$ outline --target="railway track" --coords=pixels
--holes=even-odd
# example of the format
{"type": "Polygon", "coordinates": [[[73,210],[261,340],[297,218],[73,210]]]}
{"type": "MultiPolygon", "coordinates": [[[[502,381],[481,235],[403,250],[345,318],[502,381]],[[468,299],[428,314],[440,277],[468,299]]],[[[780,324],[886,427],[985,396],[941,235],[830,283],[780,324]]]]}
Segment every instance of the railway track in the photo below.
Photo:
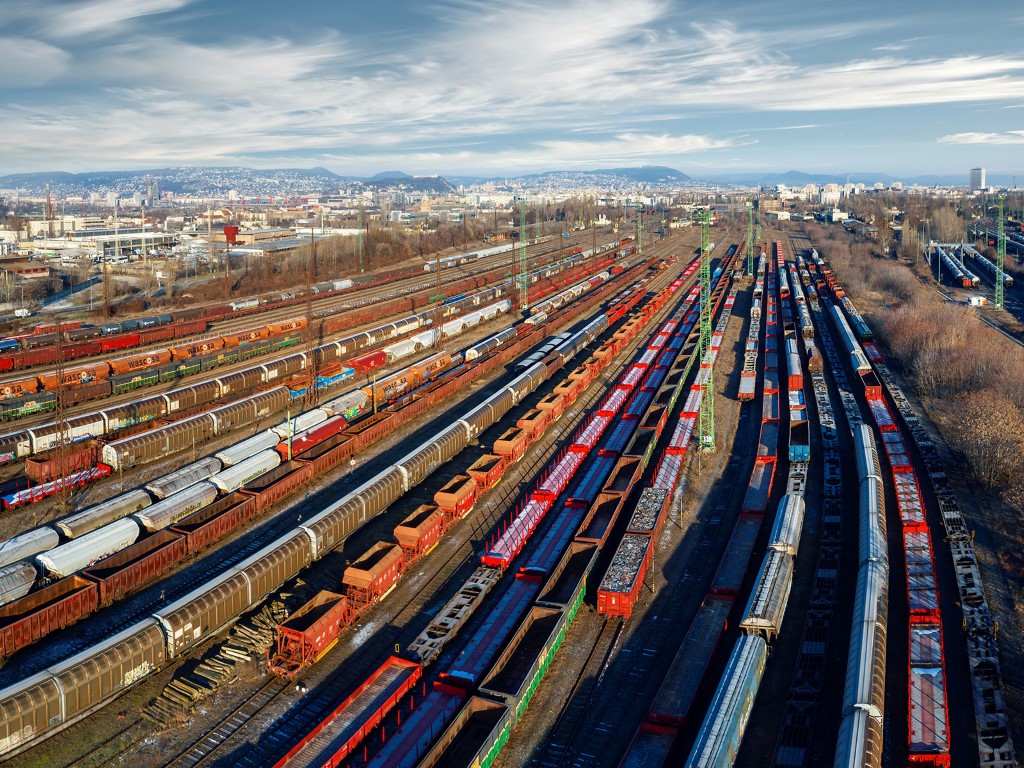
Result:
{"type": "MultiPolygon", "coordinates": [[[[366,670],[381,664],[389,653],[382,651],[372,658],[359,658],[354,679],[341,681],[334,672],[319,687],[335,691],[334,695],[309,707],[297,718],[294,710],[289,711],[288,716],[276,718],[271,733],[259,741],[260,750],[247,749],[225,757],[225,765],[252,766],[266,765],[270,756],[284,752],[305,733],[326,716],[341,698],[337,693],[351,690],[366,674],[366,670]]],[[[458,543],[460,559],[450,558],[432,575],[428,588],[417,587],[416,595],[399,609],[393,617],[388,613],[384,630],[374,638],[374,643],[385,647],[407,645],[425,627],[426,617],[421,615],[425,606],[436,599],[455,578],[462,582],[476,564],[475,546],[471,540],[458,543]],[[442,576],[443,582],[436,584],[442,576]]],[[[516,498],[520,484],[543,469],[544,456],[532,453],[514,466],[511,472],[503,478],[499,495],[492,494],[478,506],[484,508],[483,520],[477,520],[473,534],[481,541],[486,531],[493,527],[516,498]]],[[[603,393],[598,387],[577,403],[575,416],[566,415],[547,438],[549,442],[557,442],[558,435],[569,433],[579,425],[587,411],[603,393]]],[[[625,355],[606,371],[605,376],[610,378],[625,368],[627,361],[625,355]]],[[[507,420],[492,427],[497,432],[501,432],[505,424],[515,422],[507,420]]],[[[554,450],[550,445],[545,451],[554,450]]],[[[472,631],[468,626],[463,632],[472,631]]]]}
{"type": "MultiPolygon", "coordinates": [[[[240,331],[272,322],[306,316],[306,302],[301,301],[287,306],[260,310],[256,309],[240,316],[230,316],[226,319],[206,318],[210,328],[204,332],[102,354],[77,358],[63,364],[66,370],[111,358],[144,353],[165,348],[170,344],[181,345],[240,331]]],[[[314,314],[332,311],[327,317],[321,315],[317,319],[327,319],[339,314],[333,310],[349,310],[363,308],[375,302],[397,298],[411,298],[436,293],[436,286],[430,278],[433,273],[423,273],[428,278],[424,288],[424,278],[418,275],[399,279],[394,282],[370,287],[354,287],[341,293],[312,299],[314,314]]],[[[472,277],[511,265],[510,254],[500,254],[475,261],[471,264],[452,268],[444,273],[445,279],[472,277]]],[[[551,261],[558,250],[550,250],[550,242],[528,246],[528,258],[536,269],[551,261]],[[544,256],[548,256],[547,262],[540,259],[544,256]]],[[[35,375],[53,373],[53,366],[35,366],[0,375],[0,384],[35,375]]],[[[573,240],[572,246],[580,245],[573,240]]]]}
{"type": "MultiPolygon", "coordinates": [[[[100,409],[133,402],[143,390],[145,395],[168,394],[180,388],[183,380],[179,378],[165,383],[133,390],[120,394],[88,401],[68,406],[65,411],[69,418],[88,414],[100,409]]],[[[300,341],[280,351],[217,367],[199,376],[188,376],[183,386],[187,387],[258,364],[267,364],[293,354],[304,345],[305,341],[300,341]]],[[[171,345],[178,346],[231,333],[228,329],[219,328],[215,331],[134,348],[128,351],[131,356],[164,349],[171,345]]],[[[5,422],[4,433],[28,429],[52,422],[52,411],[42,411],[37,414],[22,417],[5,422]]],[[[380,325],[382,319],[376,318],[371,322],[318,337],[318,345],[355,335],[380,325]]],[[[0,379],[0,383],[19,380],[52,372],[52,367],[41,367],[18,371],[0,379]]],[[[238,330],[256,327],[274,320],[269,315],[255,314],[236,320],[238,330]]],[[[65,371],[110,359],[112,355],[107,353],[98,357],[76,359],[65,364],[65,371]]],[[[304,308],[300,306],[270,311],[281,314],[281,320],[304,316],[304,308]]],[[[430,294],[437,288],[427,288],[406,294],[406,298],[430,294]]],[[[351,299],[344,297],[333,297],[335,306],[343,306],[351,299]]],[[[495,265],[470,273],[477,274],[494,271],[501,265],[495,265]]],[[[408,316],[413,310],[405,310],[390,317],[397,319],[408,316]]],[[[495,284],[503,282],[504,278],[497,277],[495,284]]],[[[377,296],[367,289],[371,299],[377,296]]],[[[420,312],[430,309],[425,307],[415,310],[420,312]]]]}
{"type": "MultiPolygon", "coordinates": [[[[283,752],[324,717],[340,700],[336,693],[353,689],[365,675],[365,669],[378,667],[390,654],[381,651],[369,659],[359,657],[357,665],[345,664],[329,674],[319,685],[333,694],[309,702],[304,696],[301,708],[297,704],[276,719],[277,726],[259,741],[260,750],[237,748],[230,758],[230,764],[242,768],[253,768],[267,763],[266,756],[283,752]]],[[[434,567],[425,585],[417,584],[414,594],[394,611],[394,605],[377,609],[367,617],[368,623],[382,617],[386,622],[373,641],[375,647],[406,646],[423,628],[425,607],[453,584],[461,583],[473,569],[476,561],[474,538],[457,541],[457,556],[443,559],[435,556],[429,560],[434,567]]],[[[242,741],[245,730],[258,714],[279,703],[290,687],[286,685],[271,698],[263,697],[264,685],[252,695],[262,701],[246,700],[218,725],[211,734],[199,739],[167,765],[172,768],[212,765],[214,752],[221,755],[234,744],[242,741]]],[[[484,508],[484,520],[477,520],[473,531],[462,531],[460,535],[473,534],[478,541],[501,517],[508,506],[514,502],[519,484],[541,469],[543,457],[535,452],[515,465],[503,480],[498,493],[491,493],[486,502],[477,505],[484,508]]],[[[561,434],[571,432],[582,418],[586,408],[578,405],[576,417],[559,421],[559,426],[548,438],[551,443],[561,434]]],[[[509,421],[507,418],[489,429],[499,433],[509,421]]],[[[620,370],[626,364],[623,359],[608,370],[620,370]]],[[[601,392],[594,392],[590,399],[595,401],[601,392]]]]}
{"type": "MultiPolygon", "coordinates": [[[[233,553],[229,558],[225,558],[223,553],[218,552],[211,560],[216,558],[217,562],[208,572],[190,580],[192,584],[207,578],[212,571],[220,571],[230,562],[237,562],[244,557],[244,553],[233,553]]],[[[254,538],[246,541],[245,552],[251,553],[264,543],[276,533],[280,533],[280,528],[273,531],[269,529],[273,526],[269,524],[258,533],[258,540],[254,538]]],[[[295,524],[290,520],[291,515],[279,515],[273,525],[288,526],[295,524]],[[280,518],[290,518],[284,521],[280,518]]],[[[300,508],[304,511],[311,508],[315,509],[319,501],[315,498],[306,501],[300,508]]],[[[320,500],[324,500],[324,494],[329,494],[330,490],[326,489],[321,493],[320,500]]],[[[430,428],[431,427],[423,427],[421,434],[430,428]]],[[[480,396],[485,396],[487,392],[479,392],[480,396]]],[[[166,599],[166,595],[161,594],[161,600],[166,599]]],[[[186,589],[183,585],[179,591],[186,589]]],[[[425,591],[423,599],[427,599],[425,591]]]]}

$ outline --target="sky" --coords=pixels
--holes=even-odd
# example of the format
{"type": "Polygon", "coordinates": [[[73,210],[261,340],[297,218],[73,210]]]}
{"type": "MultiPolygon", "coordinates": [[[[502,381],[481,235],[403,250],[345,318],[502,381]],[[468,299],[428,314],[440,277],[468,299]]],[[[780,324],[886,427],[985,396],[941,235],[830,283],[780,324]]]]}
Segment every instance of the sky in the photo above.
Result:
{"type": "Polygon", "coordinates": [[[662,164],[698,177],[741,172],[883,172],[895,175],[964,173],[976,165],[998,174],[1024,174],[1024,4],[904,0],[900,2],[672,2],[664,0],[385,0],[375,3],[329,0],[284,3],[261,0],[3,0],[0,15],[0,173],[136,169],[175,166],[323,167],[347,176],[397,170],[419,175],[504,175],[551,170],[662,164]]]}

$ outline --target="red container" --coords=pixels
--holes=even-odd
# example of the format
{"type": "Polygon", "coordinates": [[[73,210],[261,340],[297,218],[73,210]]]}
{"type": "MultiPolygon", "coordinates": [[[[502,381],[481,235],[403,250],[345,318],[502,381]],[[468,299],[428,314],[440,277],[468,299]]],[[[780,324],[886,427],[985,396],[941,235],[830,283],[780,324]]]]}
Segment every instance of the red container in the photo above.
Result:
{"type": "Polygon", "coordinates": [[[98,564],[83,571],[82,576],[96,581],[99,586],[99,606],[106,606],[157,579],[186,558],[188,551],[186,538],[179,533],[169,530],[162,530],[103,560],[98,564]]]}
{"type": "Polygon", "coordinates": [[[460,474],[452,478],[440,489],[434,494],[434,502],[444,513],[448,526],[465,516],[472,508],[476,501],[478,490],[475,480],[468,475],[460,474]]]}
{"type": "Polygon", "coordinates": [[[173,327],[168,325],[139,330],[139,336],[140,344],[143,345],[163,341],[167,341],[175,338],[175,333],[173,327]]]}
{"type": "Polygon", "coordinates": [[[100,338],[99,343],[101,352],[106,352],[133,347],[138,345],[139,341],[139,333],[130,333],[119,335],[100,338]]]}
{"type": "Polygon", "coordinates": [[[358,613],[380,599],[394,587],[404,570],[405,564],[404,552],[398,544],[379,542],[345,570],[342,581],[346,588],[346,593],[354,610],[358,613]]]}
{"type": "Polygon", "coordinates": [[[529,444],[528,434],[524,431],[516,427],[512,427],[505,431],[494,443],[493,453],[497,455],[506,457],[509,464],[513,464],[523,456],[529,444]]]}
{"type": "Polygon", "coordinates": [[[213,318],[221,318],[234,312],[234,311],[229,305],[214,305],[216,306],[206,307],[204,313],[204,317],[213,318]]]}
{"type": "Polygon", "coordinates": [[[357,441],[349,435],[338,435],[325,441],[303,455],[303,460],[312,464],[314,476],[320,476],[341,462],[349,458],[354,453],[357,441]]]}
{"type": "Polygon", "coordinates": [[[602,615],[629,618],[642,590],[643,582],[653,554],[654,542],[650,534],[628,533],[624,536],[598,589],[597,596],[597,611],[602,615]]]}
{"type": "Polygon", "coordinates": [[[98,606],[98,584],[76,575],[72,575],[4,606],[0,607],[0,657],[6,658],[21,649],[38,641],[53,631],[67,627],[95,611],[98,606]]]}
{"type": "Polygon", "coordinates": [[[36,482],[42,483],[54,479],[62,474],[68,474],[87,469],[95,465],[99,459],[100,451],[99,446],[91,442],[73,445],[66,455],[65,469],[62,473],[54,453],[41,454],[33,457],[27,458],[25,464],[25,473],[27,477],[36,482]]]}
{"type": "MultiPolygon", "coordinates": [[[[173,338],[177,338],[206,332],[208,328],[208,324],[206,320],[192,318],[184,319],[177,321],[173,325],[169,326],[173,333],[173,338]]],[[[191,310],[184,313],[193,312],[201,312],[198,310],[191,310]]],[[[176,316],[180,313],[172,313],[172,316],[176,316]]]]}
{"type": "Polygon", "coordinates": [[[325,590],[320,592],[288,618],[285,622],[278,626],[277,649],[270,663],[270,669],[276,674],[291,678],[304,668],[320,659],[336,642],[342,630],[351,621],[352,613],[346,596],[325,590]]]}
{"type": "Polygon", "coordinates": [[[56,348],[51,346],[41,348],[25,350],[12,356],[15,369],[20,369],[43,365],[53,364],[56,360],[56,348]]]}
{"type": "Polygon", "coordinates": [[[485,454],[467,469],[467,474],[475,480],[479,489],[479,493],[484,493],[495,485],[501,478],[508,463],[507,457],[491,454],[485,454]]]}
{"type": "Polygon", "coordinates": [[[101,344],[97,341],[84,341],[64,345],[62,349],[62,356],[64,360],[70,360],[100,354],[102,350],[101,344]]]}
{"type": "Polygon", "coordinates": [[[394,530],[395,537],[405,554],[407,564],[426,554],[436,545],[444,531],[445,525],[445,514],[438,506],[424,504],[419,506],[413,513],[399,524],[394,530]]]}
{"type": "Polygon", "coordinates": [[[290,763],[316,764],[324,768],[335,768],[356,751],[358,747],[396,706],[403,697],[417,685],[422,675],[422,666],[393,656],[389,659],[277,763],[273,768],[283,768],[290,763]],[[349,737],[339,744],[338,737],[343,732],[349,737]],[[301,753],[304,759],[292,762],[301,753]],[[381,689],[388,695],[382,699],[381,689]]]}
{"type": "MultiPolygon", "coordinates": [[[[292,437],[291,444],[291,458],[297,458],[339,433],[348,426],[348,422],[341,416],[334,416],[314,427],[292,437]]],[[[275,448],[284,461],[288,460],[288,441],[284,440],[275,448]]]]}
{"type": "Polygon", "coordinates": [[[9,356],[0,357],[0,371],[14,370],[14,361],[13,357],[9,356]]]}
{"type": "Polygon", "coordinates": [[[377,350],[352,359],[348,361],[348,365],[354,369],[358,373],[364,373],[384,365],[387,361],[387,357],[384,351],[377,350]]]}
{"type": "Polygon", "coordinates": [[[366,446],[371,444],[390,431],[398,421],[394,413],[378,413],[349,425],[344,431],[344,434],[349,435],[355,439],[355,450],[360,450],[366,446]]]}
{"type": "Polygon", "coordinates": [[[169,530],[185,535],[189,554],[195,554],[219,539],[228,534],[258,514],[257,500],[255,496],[236,491],[206,507],[191,514],[177,522],[169,530]]]}
{"type": "Polygon", "coordinates": [[[242,487],[239,491],[254,495],[257,500],[257,510],[262,513],[278,501],[286,497],[311,480],[313,476],[312,466],[306,462],[293,461],[281,464],[277,467],[242,487]]]}

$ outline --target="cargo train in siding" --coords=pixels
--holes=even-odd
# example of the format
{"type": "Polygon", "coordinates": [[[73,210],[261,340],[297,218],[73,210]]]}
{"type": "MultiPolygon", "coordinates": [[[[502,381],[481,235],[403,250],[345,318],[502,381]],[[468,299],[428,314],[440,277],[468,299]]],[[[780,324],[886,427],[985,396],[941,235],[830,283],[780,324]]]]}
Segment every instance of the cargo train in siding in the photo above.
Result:
{"type": "Polygon", "coordinates": [[[216,633],[225,623],[255,604],[311,562],[321,558],[344,541],[348,536],[476,439],[481,432],[505,414],[561,366],[553,357],[528,367],[481,404],[473,408],[417,448],[286,535],[145,620],[71,658],[49,667],[47,671],[0,691],[0,754],[15,753],[75,722],[100,705],[216,633]]]}

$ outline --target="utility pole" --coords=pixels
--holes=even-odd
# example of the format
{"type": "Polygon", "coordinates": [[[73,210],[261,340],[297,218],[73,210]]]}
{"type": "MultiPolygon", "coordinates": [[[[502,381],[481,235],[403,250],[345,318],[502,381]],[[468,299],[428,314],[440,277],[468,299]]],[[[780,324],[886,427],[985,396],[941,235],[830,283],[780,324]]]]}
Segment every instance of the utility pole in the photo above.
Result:
{"type": "Polygon", "coordinates": [[[364,245],[363,227],[364,215],[364,208],[363,201],[360,200],[358,211],[357,228],[358,233],[357,250],[357,258],[358,272],[363,273],[363,265],[362,265],[364,245]]]}
{"type": "Polygon", "coordinates": [[[310,255],[307,267],[306,306],[306,362],[309,372],[309,379],[305,394],[305,403],[309,409],[317,407],[319,398],[318,387],[318,378],[320,369],[318,352],[316,348],[318,337],[316,333],[315,320],[313,309],[313,286],[317,281],[316,244],[314,232],[311,227],[310,255]]]}
{"type": "Polygon", "coordinates": [[[700,294],[699,375],[704,379],[703,392],[699,415],[699,449],[704,452],[715,452],[716,446],[714,415],[714,402],[715,392],[710,355],[712,336],[712,321],[710,301],[711,296],[710,243],[710,213],[704,212],[701,217],[700,294]]]}
{"type": "Polygon", "coordinates": [[[637,253],[642,255],[643,249],[643,243],[642,239],[643,233],[643,223],[644,207],[642,203],[638,209],[637,224],[637,253]]]}
{"type": "Polygon", "coordinates": [[[752,195],[748,203],[747,249],[747,276],[752,277],[754,273],[754,198],[752,195]]]}
{"type": "Polygon", "coordinates": [[[68,472],[68,451],[70,443],[65,406],[65,393],[66,389],[62,329],[59,315],[54,313],[56,344],[55,374],[56,380],[55,403],[56,449],[55,459],[57,479],[59,484],[58,501],[59,514],[65,515],[71,512],[71,489],[67,482],[68,472]]]}
{"type": "Polygon", "coordinates": [[[527,242],[526,205],[524,201],[520,201],[520,240],[519,263],[519,296],[520,310],[524,315],[529,311],[528,293],[527,260],[527,242]]]}
{"type": "Polygon", "coordinates": [[[997,272],[995,286],[995,305],[997,309],[1004,309],[1004,274],[1006,251],[1006,241],[1004,215],[1004,207],[1005,197],[1000,195],[999,202],[999,214],[997,233],[997,272]]]}
{"type": "Polygon", "coordinates": [[[441,265],[440,249],[435,252],[436,306],[434,324],[433,347],[437,352],[442,349],[443,312],[444,296],[442,290],[441,265]]]}

